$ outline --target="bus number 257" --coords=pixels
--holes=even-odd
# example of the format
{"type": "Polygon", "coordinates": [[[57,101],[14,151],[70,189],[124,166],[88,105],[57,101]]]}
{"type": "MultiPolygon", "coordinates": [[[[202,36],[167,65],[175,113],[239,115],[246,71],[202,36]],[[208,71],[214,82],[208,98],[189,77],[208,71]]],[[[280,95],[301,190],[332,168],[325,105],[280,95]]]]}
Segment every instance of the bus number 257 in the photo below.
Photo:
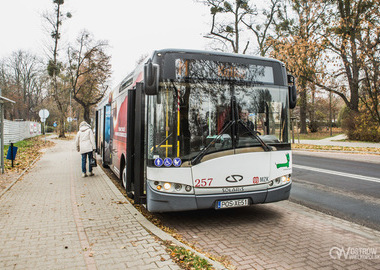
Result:
{"type": "Polygon", "coordinates": [[[202,187],[211,186],[211,184],[213,180],[213,178],[204,178],[202,179],[196,179],[195,182],[195,187],[202,187]]]}

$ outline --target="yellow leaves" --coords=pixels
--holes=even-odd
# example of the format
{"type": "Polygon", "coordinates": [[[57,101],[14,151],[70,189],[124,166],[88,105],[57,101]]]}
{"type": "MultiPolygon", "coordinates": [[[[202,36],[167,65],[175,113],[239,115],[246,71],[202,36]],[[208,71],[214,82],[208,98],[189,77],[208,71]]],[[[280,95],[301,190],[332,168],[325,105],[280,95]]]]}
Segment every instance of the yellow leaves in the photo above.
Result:
{"type": "MultiPolygon", "coordinates": [[[[16,143],[15,145],[18,149],[16,157],[14,161],[14,166],[12,169],[10,160],[5,159],[5,171],[20,171],[24,170],[31,165],[31,164],[40,154],[40,150],[44,148],[48,148],[53,146],[54,144],[53,142],[49,141],[44,142],[44,139],[41,137],[35,137],[16,143]]],[[[4,153],[6,158],[8,147],[5,147],[4,153]]]]}
{"type": "Polygon", "coordinates": [[[212,269],[211,265],[208,264],[207,260],[204,259],[198,256],[189,250],[179,246],[174,245],[172,242],[164,241],[164,243],[167,248],[167,250],[174,261],[178,264],[184,269],[212,269]]]}

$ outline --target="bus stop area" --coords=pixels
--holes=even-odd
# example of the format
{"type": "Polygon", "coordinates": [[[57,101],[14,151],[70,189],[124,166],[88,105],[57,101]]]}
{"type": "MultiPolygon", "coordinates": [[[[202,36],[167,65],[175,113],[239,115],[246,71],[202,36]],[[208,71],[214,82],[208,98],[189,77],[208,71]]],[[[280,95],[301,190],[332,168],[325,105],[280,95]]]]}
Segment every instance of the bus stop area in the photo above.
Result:
{"type": "MultiPolygon", "coordinates": [[[[54,140],[56,144],[53,148],[49,148],[27,173],[0,195],[0,269],[181,269],[170,257],[161,240],[175,240],[148,221],[129,203],[98,165],[94,176],[81,178],[81,157],[75,150],[74,141],[54,140]]],[[[186,212],[166,214],[181,228],[178,232],[187,241],[216,258],[224,259],[230,262],[231,269],[380,269],[380,232],[312,210],[288,201],[239,209],[230,209],[223,212],[217,211],[207,211],[191,212],[191,218],[186,212]],[[221,226],[228,233],[221,235],[221,226]],[[204,223],[199,227],[199,221],[204,223]]],[[[216,269],[222,269],[221,264],[211,261],[216,269]]]]}

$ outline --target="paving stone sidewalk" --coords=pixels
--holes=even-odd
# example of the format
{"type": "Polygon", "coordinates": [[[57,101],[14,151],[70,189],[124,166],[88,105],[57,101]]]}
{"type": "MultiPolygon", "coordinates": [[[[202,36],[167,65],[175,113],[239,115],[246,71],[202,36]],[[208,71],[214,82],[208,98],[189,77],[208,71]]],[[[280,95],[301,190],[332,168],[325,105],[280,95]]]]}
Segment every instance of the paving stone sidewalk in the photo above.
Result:
{"type": "Polygon", "coordinates": [[[271,204],[257,205],[251,207],[219,211],[202,210],[185,213],[169,213],[161,214],[165,225],[175,229],[182,235],[184,239],[199,248],[216,256],[223,256],[235,266],[237,270],[263,269],[274,270],[284,269],[294,270],[317,269],[332,270],[336,269],[345,270],[380,269],[380,232],[340,219],[316,211],[288,201],[284,201],[271,204]]]}
{"type": "Polygon", "coordinates": [[[179,269],[166,252],[164,246],[141,225],[137,218],[137,214],[129,210],[127,200],[115,188],[107,177],[96,167],[94,177],[81,178],[81,157],[74,149],[74,142],[56,140],[57,144],[54,148],[48,149],[32,170],[24,176],[9,190],[0,197],[0,269],[179,269]]]}
{"type": "Polygon", "coordinates": [[[334,136],[319,140],[295,140],[295,143],[306,144],[318,145],[333,146],[352,147],[373,148],[380,148],[380,143],[364,142],[360,142],[344,141],[347,139],[347,135],[342,134],[334,136]]]}

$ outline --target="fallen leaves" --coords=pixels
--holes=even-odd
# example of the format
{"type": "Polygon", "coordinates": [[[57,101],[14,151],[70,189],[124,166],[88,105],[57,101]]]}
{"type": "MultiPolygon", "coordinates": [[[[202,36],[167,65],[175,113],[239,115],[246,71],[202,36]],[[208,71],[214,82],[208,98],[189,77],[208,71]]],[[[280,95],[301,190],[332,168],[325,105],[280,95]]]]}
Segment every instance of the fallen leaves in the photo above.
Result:
{"type": "Polygon", "coordinates": [[[9,146],[4,146],[4,167],[6,173],[11,172],[21,172],[30,166],[35,159],[38,158],[42,149],[51,147],[55,145],[55,143],[50,141],[45,141],[40,137],[35,137],[31,138],[15,143],[14,146],[18,147],[16,158],[13,163],[14,163],[13,169],[11,165],[11,160],[7,160],[6,157],[9,146]]]}
{"type": "Polygon", "coordinates": [[[320,145],[300,144],[292,144],[292,149],[303,149],[314,150],[335,151],[350,152],[367,153],[371,153],[380,154],[380,148],[364,147],[354,147],[338,146],[320,145]]]}
{"type": "Polygon", "coordinates": [[[168,241],[164,241],[164,245],[165,245],[168,252],[174,261],[184,269],[192,270],[193,269],[213,269],[211,265],[208,262],[208,261],[200,257],[189,250],[179,246],[174,245],[172,242],[168,241]]]}

